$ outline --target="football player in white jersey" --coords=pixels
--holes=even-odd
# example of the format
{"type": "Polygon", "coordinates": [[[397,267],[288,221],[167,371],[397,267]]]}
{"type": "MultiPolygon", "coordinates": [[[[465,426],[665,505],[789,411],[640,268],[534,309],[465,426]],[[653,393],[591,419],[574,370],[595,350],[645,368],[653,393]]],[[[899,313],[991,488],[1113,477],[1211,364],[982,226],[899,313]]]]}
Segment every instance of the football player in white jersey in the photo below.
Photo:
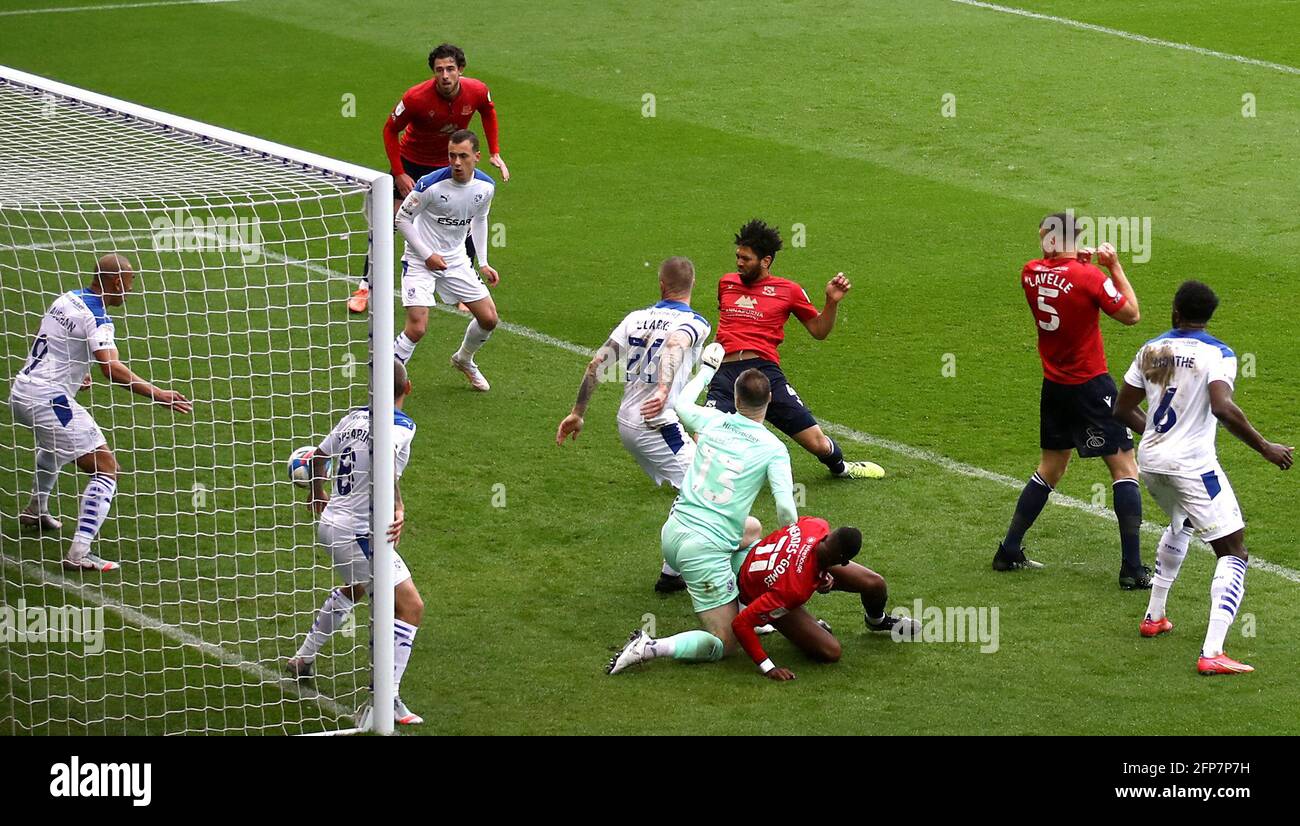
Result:
{"type": "MultiPolygon", "coordinates": [[[[661,263],[658,274],[661,302],[628,314],[612,332],[588,364],[572,410],[560,423],[556,435],[557,446],[577,437],[583,428],[585,413],[598,383],[613,370],[621,368],[618,378],[624,382],[624,392],[617,418],[620,437],[624,446],[656,485],[666,482],[678,489],[695,455],[695,442],[684,430],[672,405],[679,391],[685,385],[710,333],[710,324],[690,307],[695,274],[692,262],[684,257],[671,257],[661,263]]],[[[682,590],[686,586],[679,573],[665,562],[655,588],[662,593],[682,590]]]]}
{"type": "Polygon", "coordinates": [[[1215,445],[1217,423],[1283,470],[1291,468],[1294,448],[1270,442],[1257,432],[1232,398],[1238,360],[1232,350],[1205,330],[1219,302],[1215,293],[1202,282],[1188,281],[1179,287],[1173,302],[1173,329],[1143,345],[1127,372],[1115,407],[1115,417],[1142,435],[1138,455],[1141,476],[1151,495],[1172,520],[1157,548],[1157,566],[1147,612],[1139,628],[1143,637],[1155,637],[1174,628],[1165,611],[1167,596],[1182,564],[1193,530],[1212,546],[1218,560],[1212,584],[1209,624],[1197,667],[1201,675],[1246,673],[1254,668],[1224,654],[1224,640],[1242,602],[1248,555],[1244,542],[1244,521],[1234,492],[1218,461],[1215,445]],[[1148,413],[1138,409],[1145,397],[1148,413]]]}
{"type": "MultiPolygon", "coordinates": [[[[326,598],[297,653],[286,662],[286,671],[300,681],[314,676],[314,659],[333,632],[343,625],[358,599],[371,592],[371,506],[370,485],[371,416],[368,407],[349,411],[312,453],[312,509],[320,515],[317,531],[318,545],[330,552],[336,572],[344,585],[333,590],[326,598]],[[327,465],[331,457],[334,462],[332,480],[327,465]]],[[[395,547],[393,556],[395,592],[394,605],[394,686],[396,723],[406,725],[423,723],[423,719],[406,708],[400,697],[400,685],[425,608],[407,567],[395,547]]],[[[408,464],[416,427],[412,419],[400,409],[412,390],[404,365],[394,362],[395,417],[394,428],[395,471],[395,516],[388,534],[395,546],[399,541],[405,516],[398,480],[408,464]]]]}
{"type": "Polygon", "coordinates": [[[407,313],[404,331],[395,340],[395,356],[401,363],[408,363],[427,328],[429,310],[439,297],[448,304],[464,303],[472,315],[460,348],[451,358],[451,365],[465,374],[474,389],[486,393],[491,388],[473,358],[498,324],[498,312],[485,284],[495,286],[501,277],[488,263],[487,222],[495,185],[491,177],[475,168],[480,157],[477,135],[467,129],[451,134],[448,147],[449,166],[420,178],[397,212],[395,225],[406,241],[402,262],[402,301],[407,313]],[[476,275],[464,244],[467,225],[480,264],[476,275]]]}
{"type": "Polygon", "coordinates": [[[81,498],[77,529],[62,564],[69,569],[107,571],[120,567],[91,551],[91,544],[108,516],[116,489],[118,466],[104,436],[86,408],[75,401],[76,392],[89,386],[92,359],[111,382],[128,387],[132,392],[182,413],[192,413],[192,405],[181,393],[156,387],[130,370],[120,359],[114,339],[114,326],[105,308],[122,306],[135,278],[132,265],[125,257],[111,253],[100,258],[88,287],[60,295],[47,311],[31,347],[29,358],[12,383],[9,404],[16,421],[34,430],[37,447],[35,481],[31,500],[20,516],[21,525],[43,531],[59,530],[62,524],[49,513],[48,502],[61,468],[71,461],[90,476],[81,498]]]}

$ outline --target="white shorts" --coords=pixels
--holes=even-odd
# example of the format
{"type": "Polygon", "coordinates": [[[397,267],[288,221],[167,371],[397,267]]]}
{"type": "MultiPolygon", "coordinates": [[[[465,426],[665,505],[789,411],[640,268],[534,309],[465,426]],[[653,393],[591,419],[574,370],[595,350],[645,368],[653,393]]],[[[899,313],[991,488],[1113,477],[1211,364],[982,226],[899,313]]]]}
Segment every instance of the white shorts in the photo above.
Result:
{"type": "Polygon", "coordinates": [[[436,297],[440,297],[445,304],[469,303],[489,297],[488,289],[467,258],[460,264],[453,263],[446,271],[431,271],[422,263],[403,260],[401,283],[403,307],[433,307],[436,303],[436,297]]]}
{"type": "Polygon", "coordinates": [[[634,456],[645,473],[658,485],[667,482],[679,490],[695,454],[696,443],[685,432],[679,423],[674,423],[659,429],[649,429],[631,426],[619,421],[619,434],[625,449],[634,456]]]}
{"type": "MultiPolygon", "coordinates": [[[[369,594],[372,587],[370,560],[370,535],[358,535],[352,531],[322,522],[317,527],[317,538],[319,545],[330,552],[335,570],[342,581],[348,585],[365,583],[369,594]]],[[[408,568],[399,553],[393,549],[394,587],[412,578],[408,568]]]]}
{"type": "Polygon", "coordinates": [[[1186,477],[1144,471],[1139,474],[1152,496],[1169,517],[1175,529],[1180,529],[1186,520],[1206,542],[1222,538],[1244,528],[1244,522],[1239,505],[1229,481],[1220,466],[1216,465],[1200,476],[1186,477]]]}
{"type": "Polygon", "coordinates": [[[16,421],[34,430],[37,446],[52,452],[61,466],[108,444],[102,432],[87,410],[73,398],[63,394],[54,395],[50,398],[37,398],[14,392],[10,395],[10,407],[16,421]]]}

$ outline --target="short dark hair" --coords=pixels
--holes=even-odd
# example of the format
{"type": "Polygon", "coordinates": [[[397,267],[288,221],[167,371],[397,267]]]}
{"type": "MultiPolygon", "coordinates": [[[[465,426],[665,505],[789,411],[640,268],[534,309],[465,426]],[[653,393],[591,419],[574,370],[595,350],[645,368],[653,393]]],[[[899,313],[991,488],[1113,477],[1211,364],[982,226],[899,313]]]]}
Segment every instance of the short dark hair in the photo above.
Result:
{"type": "Polygon", "coordinates": [[[1074,248],[1076,241],[1080,233],[1078,222],[1072,210],[1054,213],[1044,217],[1040,223],[1040,230],[1047,230],[1049,235],[1055,234],[1059,241],[1061,251],[1074,248]]]}
{"type": "Polygon", "coordinates": [[[1195,324],[1204,324],[1210,321],[1219,304],[1219,298],[1207,284],[1196,280],[1187,280],[1179,287],[1174,297],[1173,306],[1183,321],[1195,324]]]}
{"type": "Polygon", "coordinates": [[[734,391],[737,406],[754,409],[764,406],[768,403],[771,393],[771,385],[769,380],[763,372],[754,368],[750,368],[741,373],[735,381],[734,391]]]}
{"type": "Polygon", "coordinates": [[[435,62],[439,59],[454,58],[458,69],[464,69],[466,65],[466,57],[464,51],[459,47],[449,43],[442,43],[433,49],[430,53],[428,59],[428,65],[432,71],[435,66],[435,62]]]}
{"type": "Polygon", "coordinates": [[[862,533],[857,527],[839,527],[826,538],[831,542],[840,559],[846,562],[855,557],[860,552],[862,541],[862,533]]]}
{"type": "Polygon", "coordinates": [[[407,370],[401,362],[394,360],[394,387],[395,393],[394,398],[400,398],[406,394],[409,382],[407,370]]]}
{"type": "Polygon", "coordinates": [[[774,260],[777,253],[783,246],[779,231],[775,228],[758,219],[753,219],[741,227],[734,240],[736,247],[744,246],[752,250],[760,260],[769,256],[774,260]]]}
{"type": "Polygon", "coordinates": [[[466,129],[461,129],[451,134],[448,141],[448,145],[466,142],[467,141],[471,144],[472,148],[476,153],[479,149],[479,139],[474,131],[466,129]]]}

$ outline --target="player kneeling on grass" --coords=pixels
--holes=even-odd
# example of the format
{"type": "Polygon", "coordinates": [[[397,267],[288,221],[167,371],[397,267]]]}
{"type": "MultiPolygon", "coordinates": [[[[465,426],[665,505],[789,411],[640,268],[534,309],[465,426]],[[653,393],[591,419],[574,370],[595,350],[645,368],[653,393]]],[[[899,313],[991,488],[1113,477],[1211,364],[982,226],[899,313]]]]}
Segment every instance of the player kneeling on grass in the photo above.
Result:
{"type": "MultiPolygon", "coordinates": [[[[289,674],[300,680],[314,676],[314,659],[334,631],[342,625],[362,595],[369,593],[372,586],[370,520],[371,516],[370,475],[371,420],[369,408],[358,408],[345,415],[318,447],[312,457],[312,509],[320,515],[317,531],[318,544],[331,553],[336,571],[345,585],[334,589],[325,600],[297,653],[285,665],[289,674]],[[327,479],[327,463],[332,456],[335,464],[333,480],[327,479]],[[334,493],[327,491],[328,480],[334,493]]],[[[423,603],[404,561],[394,547],[394,676],[395,722],[404,725],[420,724],[424,719],[408,710],[400,697],[400,685],[423,614],[423,603]]],[[[400,409],[412,389],[404,365],[394,363],[395,417],[395,476],[399,479],[410,457],[410,447],[415,434],[415,423],[400,409]]],[[[399,542],[404,519],[404,506],[395,480],[395,514],[388,536],[395,546],[399,542]]]]}
{"type": "Polygon", "coordinates": [[[1294,448],[1270,442],[1256,431],[1232,398],[1237,366],[1235,352],[1205,330],[1219,302],[1211,288],[1197,280],[1183,283],[1175,295],[1172,316],[1173,329],[1143,345],[1127,372],[1115,408],[1115,417],[1141,435],[1138,457],[1143,482],[1171,521],[1158,546],[1156,571],[1147,611],[1139,629],[1142,636],[1153,637],[1173,630],[1165,611],[1166,600],[1187,551],[1192,527],[1211,545],[1218,559],[1210,591],[1212,610],[1197,668],[1201,675],[1245,673],[1254,669],[1225,655],[1224,640],[1243,599],[1248,556],[1244,541],[1244,520],[1232,488],[1217,459],[1215,442],[1218,423],[1282,470],[1292,467],[1294,448]],[[1150,415],[1137,407],[1145,396],[1150,415]]]}
{"type": "Polygon", "coordinates": [[[451,357],[451,365],[465,374],[474,390],[485,392],[491,388],[473,358],[499,323],[497,308],[485,284],[495,286],[501,277],[488,263],[487,225],[495,184],[492,178],[475,168],[480,156],[477,136],[468,129],[452,133],[448,146],[449,166],[421,177],[396,213],[395,226],[405,239],[401,281],[402,301],[407,313],[404,331],[397,336],[394,346],[397,361],[408,364],[427,329],[429,311],[439,297],[448,304],[463,303],[472,315],[460,348],[451,357]],[[479,263],[477,275],[465,247],[465,226],[469,229],[479,263]]]}
{"type": "Polygon", "coordinates": [[[74,400],[77,392],[90,386],[89,368],[93,357],[108,380],[180,413],[192,413],[192,404],[179,392],[158,388],[131,371],[120,359],[114,340],[114,326],[105,308],[122,306],[135,277],[129,260],[112,253],[99,259],[89,287],[60,295],[45,314],[26,363],[13,382],[9,402],[15,421],[33,429],[37,446],[35,482],[31,502],[18,518],[23,527],[43,531],[57,531],[63,526],[48,511],[48,500],[63,466],[71,462],[90,476],[81,498],[77,529],[62,565],[73,570],[109,571],[119,567],[116,562],[106,560],[91,551],[91,544],[107,518],[115,495],[118,467],[113,452],[88,410],[74,400]]]}
{"type": "Polygon", "coordinates": [[[869,631],[898,633],[910,639],[919,632],[919,623],[910,618],[886,614],[887,586],[882,576],[852,560],[860,551],[862,536],[858,528],[842,527],[832,531],[826,519],[802,517],[794,524],[775,531],[749,550],[735,555],[741,602],[748,604],[732,622],[732,629],[740,644],[768,678],[783,682],[796,676],[789,669],[776,667],[760,644],[758,628],[770,624],[808,656],[821,662],[838,662],[842,648],[827,624],[813,616],[803,605],[815,594],[835,590],[859,594],[863,605],[865,625],[869,631]]]}
{"type": "Polygon", "coordinates": [[[713,377],[725,351],[717,342],[703,349],[700,369],[678,396],[674,407],[683,425],[697,434],[697,449],[668,518],[661,531],[661,546],[666,564],[681,572],[702,629],[656,641],[640,630],[634,631],[618,655],[612,658],[606,670],[612,675],[637,662],[664,656],[694,662],[717,661],[737,647],[731,624],[738,613],[736,583],[733,557],[737,550],[748,547],[761,536],[757,521],[747,515],[764,483],[770,486],[781,525],[793,524],[797,518],[789,456],[784,443],[762,425],[772,396],[769,379],[759,370],[746,370],[735,379],[736,414],[696,405],[695,400],[713,377]]]}

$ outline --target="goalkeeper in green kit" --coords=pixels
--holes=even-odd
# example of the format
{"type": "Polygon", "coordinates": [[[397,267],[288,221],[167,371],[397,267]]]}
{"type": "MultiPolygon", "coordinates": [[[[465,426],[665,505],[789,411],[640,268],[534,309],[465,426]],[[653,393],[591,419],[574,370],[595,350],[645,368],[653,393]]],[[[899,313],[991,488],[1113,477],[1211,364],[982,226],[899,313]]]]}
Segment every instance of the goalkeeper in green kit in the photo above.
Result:
{"type": "Polygon", "coordinates": [[[665,561],[681,573],[703,630],[688,631],[664,638],[653,638],[638,628],[608,665],[606,673],[615,674],[632,665],[662,656],[695,663],[718,660],[738,647],[731,625],[738,612],[738,593],[733,556],[744,553],[763,536],[757,519],[749,517],[750,509],[765,481],[771,489],[781,527],[797,521],[789,453],[783,442],[762,425],[772,392],[768,378],[755,368],[738,375],[734,388],[737,413],[726,413],[694,403],[711,381],[725,351],[717,342],[704,349],[700,369],[679,395],[675,407],[682,424],[697,436],[696,454],[660,536],[665,561]]]}

